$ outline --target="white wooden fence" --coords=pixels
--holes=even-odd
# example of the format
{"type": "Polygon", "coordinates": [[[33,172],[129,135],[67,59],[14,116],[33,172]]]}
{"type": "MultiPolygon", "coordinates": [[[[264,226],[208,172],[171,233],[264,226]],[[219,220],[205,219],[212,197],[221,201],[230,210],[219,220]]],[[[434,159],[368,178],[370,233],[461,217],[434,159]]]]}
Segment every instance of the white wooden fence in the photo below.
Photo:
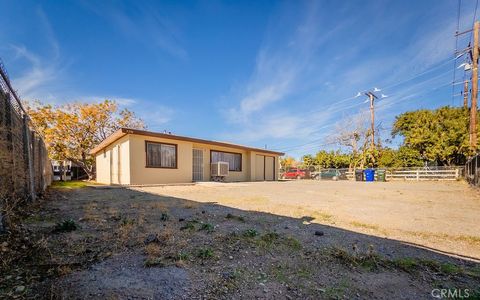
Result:
{"type": "MultiPolygon", "coordinates": [[[[395,169],[390,170],[386,168],[386,180],[399,180],[422,181],[436,180],[443,181],[452,181],[460,179],[462,175],[464,167],[456,167],[452,168],[448,168],[430,169],[421,168],[395,169]]],[[[346,171],[347,178],[350,180],[355,180],[354,171],[346,171]]],[[[375,181],[377,178],[377,172],[375,172],[375,181]]]]}

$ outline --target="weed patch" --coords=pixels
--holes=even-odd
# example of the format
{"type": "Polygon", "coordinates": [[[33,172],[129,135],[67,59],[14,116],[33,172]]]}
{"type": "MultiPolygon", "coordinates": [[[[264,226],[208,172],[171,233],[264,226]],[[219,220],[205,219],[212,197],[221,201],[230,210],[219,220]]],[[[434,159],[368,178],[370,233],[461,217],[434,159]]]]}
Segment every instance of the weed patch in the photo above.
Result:
{"type": "Polygon", "coordinates": [[[205,232],[210,233],[214,231],[214,226],[212,224],[208,223],[203,223],[200,229],[200,230],[207,231],[205,232]]]}
{"type": "Polygon", "coordinates": [[[265,243],[267,246],[271,246],[279,237],[279,234],[274,232],[270,232],[261,236],[261,241],[265,243]]]}
{"type": "Polygon", "coordinates": [[[144,265],[146,267],[164,267],[165,265],[165,264],[161,258],[149,258],[145,260],[144,265]]]}
{"type": "Polygon", "coordinates": [[[208,259],[213,258],[214,254],[214,251],[210,248],[202,248],[197,251],[197,257],[203,259],[208,259]]]}
{"type": "Polygon", "coordinates": [[[413,270],[418,267],[418,261],[412,258],[401,258],[393,261],[393,264],[397,267],[407,272],[411,272],[413,270]]]}
{"type": "Polygon", "coordinates": [[[185,261],[189,260],[190,256],[188,253],[184,252],[179,252],[175,258],[176,261],[185,261]]]}
{"type": "Polygon", "coordinates": [[[244,231],[242,235],[245,237],[250,238],[252,238],[258,236],[258,232],[254,229],[248,229],[244,231]]]}
{"type": "Polygon", "coordinates": [[[196,227],[194,226],[199,222],[195,220],[191,220],[193,221],[188,221],[184,226],[180,227],[180,230],[195,230],[196,227]]]}
{"type": "Polygon", "coordinates": [[[302,249],[302,245],[301,242],[293,237],[290,237],[290,236],[285,239],[285,244],[290,248],[297,251],[302,249]]]}
{"type": "Polygon", "coordinates": [[[347,291],[350,285],[349,284],[346,280],[341,280],[339,283],[334,286],[330,287],[327,287],[324,294],[326,299],[341,299],[345,298],[345,294],[347,291]]]}
{"type": "Polygon", "coordinates": [[[135,221],[135,219],[129,218],[123,218],[121,222],[121,226],[127,226],[134,225],[135,221]]]}
{"type": "Polygon", "coordinates": [[[166,213],[162,213],[160,219],[162,221],[168,221],[169,219],[169,215],[166,213]]]}
{"type": "Polygon", "coordinates": [[[60,233],[63,232],[69,232],[74,231],[80,228],[80,227],[74,220],[70,219],[57,223],[54,229],[54,232],[60,233]]]}
{"type": "Polygon", "coordinates": [[[376,269],[382,261],[380,257],[371,250],[366,253],[353,253],[355,254],[349,253],[346,249],[336,247],[331,250],[331,256],[346,265],[352,267],[361,267],[370,270],[376,269]]]}
{"type": "Polygon", "coordinates": [[[229,213],[228,213],[225,218],[228,219],[236,220],[241,222],[245,222],[245,220],[243,216],[239,216],[229,213]]]}

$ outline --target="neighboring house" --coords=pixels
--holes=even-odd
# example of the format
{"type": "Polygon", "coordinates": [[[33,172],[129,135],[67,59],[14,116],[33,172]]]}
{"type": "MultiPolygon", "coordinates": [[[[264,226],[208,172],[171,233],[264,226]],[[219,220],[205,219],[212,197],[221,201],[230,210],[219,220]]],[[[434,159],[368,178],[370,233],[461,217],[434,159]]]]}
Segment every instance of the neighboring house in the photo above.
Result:
{"type": "Polygon", "coordinates": [[[51,163],[52,163],[53,173],[53,181],[70,181],[71,179],[71,169],[72,163],[69,161],[62,161],[52,160],[51,163]]]}
{"type": "Polygon", "coordinates": [[[64,181],[77,180],[88,179],[88,175],[86,173],[81,167],[70,161],[66,160],[64,161],[52,160],[53,176],[53,181],[64,181]]]}
{"type": "Polygon", "coordinates": [[[96,179],[98,183],[113,184],[140,184],[186,183],[198,181],[211,181],[210,170],[211,163],[222,162],[229,162],[229,174],[225,181],[251,181],[278,180],[279,163],[278,159],[283,153],[262,149],[222,142],[212,141],[169,134],[121,128],[99,144],[89,153],[96,157],[96,179]]]}

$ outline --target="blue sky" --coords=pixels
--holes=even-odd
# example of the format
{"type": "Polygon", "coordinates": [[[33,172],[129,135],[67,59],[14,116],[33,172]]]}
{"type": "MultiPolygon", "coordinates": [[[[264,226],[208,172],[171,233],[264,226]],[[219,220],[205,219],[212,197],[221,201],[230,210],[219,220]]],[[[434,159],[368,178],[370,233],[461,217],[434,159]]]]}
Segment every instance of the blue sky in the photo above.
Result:
{"type": "MultiPolygon", "coordinates": [[[[346,119],[352,118],[368,109],[365,97],[354,97],[358,92],[376,87],[387,96],[376,103],[376,120],[384,129],[382,134],[386,138],[395,115],[409,110],[461,104],[461,97],[452,98],[453,56],[457,23],[457,1],[424,0],[420,1],[224,1],[19,1],[7,0],[0,2],[0,55],[16,88],[23,99],[36,99],[50,103],[74,101],[96,101],[106,98],[114,100],[134,111],[145,120],[150,130],[161,131],[165,129],[177,134],[232,142],[281,150],[297,157],[323,148],[332,149],[333,145],[325,145],[346,119]]],[[[460,31],[471,28],[474,15],[475,0],[464,0],[461,7],[460,31]]],[[[458,41],[459,47],[467,45],[470,35],[464,35],[458,41]]],[[[458,69],[457,80],[463,79],[463,71],[458,69]]]]}

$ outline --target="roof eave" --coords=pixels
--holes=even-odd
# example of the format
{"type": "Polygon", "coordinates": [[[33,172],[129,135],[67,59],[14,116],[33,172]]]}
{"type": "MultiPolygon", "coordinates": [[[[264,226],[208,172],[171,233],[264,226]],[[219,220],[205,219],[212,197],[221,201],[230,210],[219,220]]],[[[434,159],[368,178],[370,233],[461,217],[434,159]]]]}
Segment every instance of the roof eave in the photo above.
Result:
{"type": "Polygon", "coordinates": [[[220,146],[240,149],[262,153],[266,153],[281,156],[285,155],[283,152],[279,152],[250,147],[239,145],[231,144],[223,142],[212,141],[195,138],[174,135],[170,134],[158,133],[135,129],[125,128],[121,128],[108,137],[97,146],[89,152],[92,155],[94,155],[103,149],[116,141],[124,136],[128,134],[134,134],[138,135],[156,137],[176,140],[189,141],[198,143],[202,143],[220,146]]]}

